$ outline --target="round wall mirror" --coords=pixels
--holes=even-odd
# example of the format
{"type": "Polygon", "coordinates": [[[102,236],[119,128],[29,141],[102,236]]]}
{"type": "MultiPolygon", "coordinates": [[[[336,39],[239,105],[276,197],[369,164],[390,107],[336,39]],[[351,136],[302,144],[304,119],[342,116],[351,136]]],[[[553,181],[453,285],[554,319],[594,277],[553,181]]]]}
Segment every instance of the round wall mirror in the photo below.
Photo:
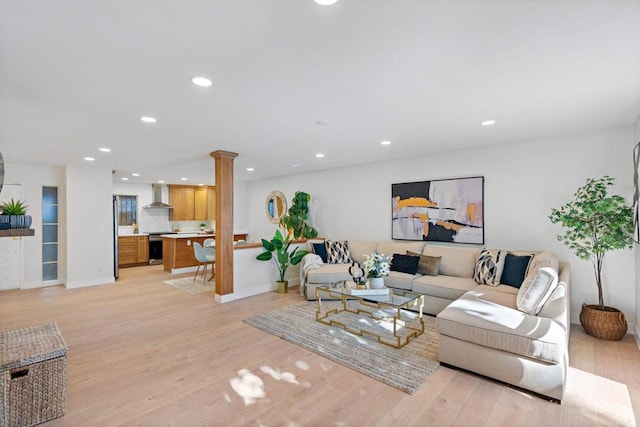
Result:
{"type": "Polygon", "coordinates": [[[287,202],[285,197],[283,193],[279,191],[272,191],[267,197],[265,207],[266,214],[269,220],[273,223],[279,223],[281,217],[286,213],[287,207],[287,202]]]}

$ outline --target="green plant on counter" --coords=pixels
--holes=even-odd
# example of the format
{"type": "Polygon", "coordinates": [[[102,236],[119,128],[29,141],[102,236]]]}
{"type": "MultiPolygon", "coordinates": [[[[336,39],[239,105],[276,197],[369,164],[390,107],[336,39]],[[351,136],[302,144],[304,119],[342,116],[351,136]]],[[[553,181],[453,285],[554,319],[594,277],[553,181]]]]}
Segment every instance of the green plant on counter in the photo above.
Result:
{"type": "Polygon", "coordinates": [[[24,201],[19,200],[15,200],[12,198],[10,202],[6,202],[0,206],[0,211],[5,215],[12,215],[17,216],[26,215],[27,210],[28,206],[26,205],[24,201]]]}
{"type": "Polygon", "coordinates": [[[262,244],[265,251],[256,257],[257,260],[264,261],[274,260],[277,266],[279,273],[279,282],[284,282],[287,269],[291,265],[297,265],[309,251],[301,250],[297,247],[290,252],[288,251],[291,244],[291,231],[287,232],[278,228],[275,233],[274,237],[269,241],[265,239],[261,239],[262,244]]]}
{"type": "Polygon", "coordinates": [[[605,310],[604,306],[601,274],[605,252],[629,248],[633,245],[633,235],[634,229],[632,208],[626,204],[624,198],[618,195],[608,195],[607,190],[614,182],[614,178],[607,176],[597,179],[589,178],[584,186],[579,187],[574,196],[574,200],[562,206],[558,209],[553,209],[549,218],[552,223],[560,223],[566,230],[565,234],[558,235],[558,240],[566,244],[579,258],[592,261],[598,290],[599,302],[599,310],[605,310]]]}
{"type": "Polygon", "coordinates": [[[316,229],[308,224],[307,225],[307,220],[309,209],[309,204],[311,197],[308,193],[297,191],[292,200],[292,204],[288,211],[288,215],[283,216],[281,219],[281,224],[286,228],[293,231],[293,236],[295,239],[306,238],[313,238],[317,237],[318,233],[316,229]]]}

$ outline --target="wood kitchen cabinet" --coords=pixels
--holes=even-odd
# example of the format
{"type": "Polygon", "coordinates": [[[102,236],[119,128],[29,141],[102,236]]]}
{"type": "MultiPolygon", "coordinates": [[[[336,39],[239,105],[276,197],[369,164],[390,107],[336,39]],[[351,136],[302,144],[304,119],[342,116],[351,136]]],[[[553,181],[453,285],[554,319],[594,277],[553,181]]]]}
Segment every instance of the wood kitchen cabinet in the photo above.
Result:
{"type": "Polygon", "coordinates": [[[174,207],[170,211],[170,221],[204,221],[215,220],[215,187],[209,186],[169,185],[169,203],[174,207]]]}
{"type": "Polygon", "coordinates": [[[147,234],[143,236],[135,235],[130,236],[118,236],[118,267],[127,267],[131,266],[144,265],[148,264],[149,259],[148,248],[149,247],[147,234]]]}

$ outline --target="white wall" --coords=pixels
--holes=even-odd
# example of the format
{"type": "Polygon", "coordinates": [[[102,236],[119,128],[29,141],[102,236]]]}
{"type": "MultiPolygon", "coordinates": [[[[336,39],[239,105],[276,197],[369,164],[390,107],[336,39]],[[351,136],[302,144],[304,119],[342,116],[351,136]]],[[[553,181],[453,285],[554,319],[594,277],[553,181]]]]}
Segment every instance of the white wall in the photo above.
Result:
{"type": "Polygon", "coordinates": [[[66,196],[67,267],[67,287],[72,288],[110,283],[114,282],[113,267],[114,258],[113,246],[112,174],[111,169],[66,165],[65,170],[66,196]]]}
{"type": "MultiPolygon", "coordinates": [[[[635,279],[634,283],[635,295],[635,306],[636,312],[634,332],[638,346],[640,347],[640,245],[636,242],[634,245],[634,255],[635,279]]],[[[634,138],[633,140],[634,144],[640,143],[640,113],[636,119],[634,126],[634,138]]]]}
{"type": "MultiPolygon", "coordinates": [[[[572,318],[576,323],[582,302],[597,302],[597,289],[590,264],[575,257],[555,236],[562,230],[547,219],[551,209],[571,200],[574,192],[588,178],[607,174],[617,178],[616,192],[630,199],[633,193],[633,174],[631,156],[633,145],[633,127],[623,127],[596,132],[539,140],[496,145],[461,151],[439,153],[425,156],[312,173],[249,183],[249,226],[254,239],[271,236],[275,226],[268,221],[264,212],[264,202],[268,193],[275,190],[283,191],[289,201],[296,190],[306,191],[312,195],[311,222],[323,236],[335,239],[386,241],[391,239],[391,184],[434,179],[479,176],[485,176],[485,246],[508,249],[547,250],[558,254],[561,260],[570,262],[572,270],[572,318]]],[[[604,268],[605,302],[624,311],[632,325],[635,321],[633,252],[628,250],[608,254],[604,268]]],[[[402,150],[398,143],[388,147],[371,147],[375,149],[402,150]]]]}
{"type": "MultiPolygon", "coordinates": [[[[22,197],[29,207],[27,213],[32,216],[32,227],[35,231],[35,237],[22,237],[24,276],[23,288],[38,287],[42,285],[42,186],[59,187],[59,218],[63,218],[65,210],[64,195],[64,182],[63,169],[58,166],[48,166],[27,164],[9,163],[5,158],[5,184],[12,184],[21,185],[23,193],[22,197]]],[[[59,274],[60,283],[64,283],[66,276],[66,242],[64,224],[59,225],[59,274]]]]}

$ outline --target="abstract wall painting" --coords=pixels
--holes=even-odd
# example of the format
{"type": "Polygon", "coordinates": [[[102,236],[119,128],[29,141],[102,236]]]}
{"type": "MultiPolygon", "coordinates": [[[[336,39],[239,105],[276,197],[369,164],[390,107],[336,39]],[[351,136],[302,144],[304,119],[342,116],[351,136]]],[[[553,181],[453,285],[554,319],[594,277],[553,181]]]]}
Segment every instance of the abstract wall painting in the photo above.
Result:
{"type": "Polygon", "coordinates": [[[484,244],[484,177],[462,178],[426,181],[392,184],[392,239],[446,242],[473,244],[484,244]]]}

